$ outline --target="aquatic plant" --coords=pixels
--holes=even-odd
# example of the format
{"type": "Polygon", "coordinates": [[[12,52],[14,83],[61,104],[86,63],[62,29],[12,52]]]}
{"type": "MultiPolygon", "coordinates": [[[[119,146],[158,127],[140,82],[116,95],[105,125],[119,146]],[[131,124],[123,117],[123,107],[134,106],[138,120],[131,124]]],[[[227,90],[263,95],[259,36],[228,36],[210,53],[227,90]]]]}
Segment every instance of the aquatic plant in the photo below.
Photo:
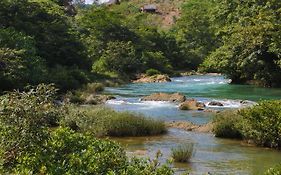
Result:
{"type": "Polygon", "coordinates": [[[193,143],[186,143],[188,144],[184,144],[177,146],[179,147],[173,148],[171,150],[172,154],[172,158],[173,158],[175,162],[188,162],[192,156],[193,155],[193,151],[194,145],[193,143]]]}

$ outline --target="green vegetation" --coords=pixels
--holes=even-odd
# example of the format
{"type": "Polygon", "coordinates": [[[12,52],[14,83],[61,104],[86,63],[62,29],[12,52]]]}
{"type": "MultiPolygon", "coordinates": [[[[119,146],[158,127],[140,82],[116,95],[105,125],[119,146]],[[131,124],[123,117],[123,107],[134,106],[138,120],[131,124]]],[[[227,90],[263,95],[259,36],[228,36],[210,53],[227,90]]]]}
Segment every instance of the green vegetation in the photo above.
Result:
{"type": "MultiPolygon", "coordinates": [[[[117,84],[132,79],[136,74],[143,73],[153,75],[161,73],[172,74],[180,70],[198,70],[204,72],[220,72],[231,78],[233,83],[250,83],[266,86],[281,86],[281,2],[277,0],[254,0],[242,1],[220,0],[190,0],[185,2],[181,0],[167,1],[155,1],[159,7],[159,13],[140,13],[140,7],[153,1],[122,1],[120,5],[86,5],[80,0],[0,0],[0,95],[0,174],[8,173],[17,174],[172,174],[172,170],[165,166],[160,167],[153,161],[136,159],[128,160],[123,149],[115,143],[94,138],[98,136],[133,136],[152,135],[164,133],[166,129],[163,122],[146,118],[137,114],[115,112],[105,108],[82,108],[78,110],[77,107],[54,104],[56,88],[63,92],[75,90],[65,96],[72,102],[79,104],[97,104],[109,98],[99,96],[105,85],[117,84]],[[42,83],[55,85],[40,85],[29,91],[23,92],[25,87],[38,85],[42,83]]],[[[281,148],[281,107],[280,101],[264,101],[253,107],[220,114],[215,118],[215,134],[219,137],[241,138],[247,140],[251,140],[258,145],[275,148],[281,148]]],[[[186,161],[192,152],[190,148],[182,147],[173,151],[174,158],[179,161],[186,161]]],[[[275,170],[269,170],[273,175],[275,170]]]]}
{"type": "Polygon", "coordinates": [[[159,74],[161,74],[161,72],[155,69],[150,69],[146,70],[146,75],[151,76],[159,74]]]}
{"type": "Polygon", "coordinates": [[[55,83],[62,90],[77,88],[88,80],[85,69],[90,63],[84,52],[84,47],[80,40],[79,34],[60,5],[60,4],[50,0],[39,1],[19,0],[12,1],[8,0],[4,0],[0,2],[0,19],[1,23],[0,36],[0,73],[1,84],[0,91],[17,88],[21,89],[28,84],[34,85],[42,82],[49,83],[55,83]]]}
{"type": "Polygon", "coordinates": [[[70,113],[70,114],[65,117],[64,124],[78,131],[90,133],[95,136],[141,136],[156,135],[165,133],[166,131],[165,123],[161,121],[156,120],[143,117],[143,116],[126,112],[116,112],[110,109],[98,106],[99,107],[87,107],[83,108],[79,107],[79,109],[74,108],[70,113]]]}
{"type": "Polygon", "coordinates": [[[100,103],[104,101],[103,100],[102,97],[105,98],[112,98],[112,96],[104,96],[104,97],[99,94],[104,91],[104,85],[101,83],[89,83],[85,85],[83,85],[80,89],[70,92],[68,92],[65,96],[66,99],[69,99],[69,102],[75,104],[91,104],[95,105],[100,103]]]}
{"type": "Polygon", "coordinates": [[[175,35],[177,42],[179,45],[180,49],[183,54],[184,62],[178,62],[180,67],[180,63],[183,66],[188,66],[189,69],[197,69],[198,65],[202,63],[205,58],[210,54],[210,52],[214,50],[218,44],[215,35],[215,30],[213,25],[212,27],[211,16],[211,11],[215,5],[214,1],[204,0],[199,1],[195,0],[190,0],[182,5],[182,14],[180,18],[177,22],[175,28],[175,35]]]}
{"type": "Polygon", "coordinates": [[[223,73],[233,80],[234,83],[244,83],[250,81],[265,86],[281,86],[280,76],[281,69],[280,62],[281,58],[280,51],[281,46],[280,41],[281,29],[280,31],[281,23],[281,5],[280,1],[271,0],[265,1],[256,0],[242,1],[216,0],[215,5],[211,14],[213,22],[219,43],[219,47],[207,57],[203,64],[204,70],[209,71],[218,71],[223,73]]]}
{"type": "MultiPolygon", "coordinates": [[[[0,102],[0,161],[0,173],[3,174],[125,174],[134,174],[134,172],[145,172],[149,175],[171,174],[174,172],[166,165],[161,165],[157,163],[157,159],[153,160],[139,159],[135,158],[131,160],[127,158],[123,149],[116,143],[106,140],[101,140],[96,138],[91,135],[91,129],[88,135],[87,131],[83,132],[77,132],[78,130],[69,125],[72,129],[60,125],[65,117],[69,114],[69,109],[65,106],[59,106],[54,103],[54,99],[56,90],[52,85],[39,85],[39,86],[26,92],[11,92],[1,97],[0,102]]],[[[91,126],[95,126],[92,119],[87,121],[87,130],[91,126]]],[[[108,115],[113,111],[106,110],[102,110],[96,114],[104,113],[102,111],[108,115]]],[[[131,117],[127,114],[125,122],[131,117]]],[[[119,126],[123,123],[117,120],[119,126]]],[[[145,119],[139,119],[143,122],[145,119]]],[[[85,120],[83,124],[86,125],[85,120]]],[[[128,132],[122,133],[127,134],[128,132]]]]}
{"type": "Polygon", "coordinates": [[[105,79],[112,77],[119,79],[129,80],[138,73],[144,73],[151,68],[164,73],[172,74],[177,70],[196,70],[199,66],[200,71],[214,71],[223,73],[232,79],[234,83],[254,83],[266,86],[280,86],[281,59],[280,52],[280,38],[281,2],[274,0],[265,1],[255,0],[244,2],[231,2],[227,0],[202,1],[192,0],[185,2],[179,0],[159,3],[159,14],[140,13],[139,8],[149,2],[124,1],[119,5],[114,5],[109,6],[96,4],[88,6],[79,1],[45,0],[40,1],[24,0],[1,0],[0,5],[0,78],[1,82],[0,92],[15,89],[22,89],[27,85],[36,85],[40,83],[54,83],[61,91],[65,91],[79,88],[83,85],[97,80],[103,75],[105,79]],[[165,21],[173,17],[173,26],[163,27],[161,20],[165,21]]]}
{"type": "Polygon", "coordinates": [[[281,103],[280,99],[275,101],[263,101],[259,103],[259,104],[249,108],[242,109],[238,111],[224,113],[217,116],[215,120],[214,133],[215,131],[216,136],[221,137],[232,137],[230,138],[236,137],[240,138],[241,137],[246,140],[252,140],[256,144],[262,146],[274,148],[281,148],[281,122],[280,124],[281,118],[281,103]]]}
{"type": "Polygon", "coordinates": [[[235,138],[241,138],[242,136],[241,132],[239,129],[239,123],[242,119],[242,118],[238,113],[238,111],[234,111],[236,110],[232,111],[223,111],[223,112],[216,115],[214,119],[214,123],[215,123],[213,130],[216,136],[216,137],[235,138]]]}
{"type": "Polygon", "coordinates": [[[172,158],[173,158],[175,162],[188,162],[192,156],[193,154],[193,147],[194,147],[193,143],[187,143],[189,144],[184,144],[179,146],[176,148],[172,148],[172,158]]]}
{"type": "Polygon", "coordinates": [[[281,165],[278,165],[273,168],[268,169],[264,174],[265,175],[280,175],[281,173],[281,165]]]}

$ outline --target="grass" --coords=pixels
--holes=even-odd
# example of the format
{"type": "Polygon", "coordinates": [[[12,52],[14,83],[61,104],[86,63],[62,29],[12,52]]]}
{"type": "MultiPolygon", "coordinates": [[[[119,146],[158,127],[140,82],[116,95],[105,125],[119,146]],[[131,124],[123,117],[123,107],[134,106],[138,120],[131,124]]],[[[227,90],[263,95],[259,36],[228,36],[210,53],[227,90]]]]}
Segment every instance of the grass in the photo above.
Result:
{"type": "Polygon", "coordinates": [[[135,114],[127,112],[117,112],[108,108],[98,106],[94,107],[71,107],[69,115],[67,115],[63,121],[64,125],[69,126],[74,129],[83,132],[87,132],[97,137],[110,136],[124,137],[125,136],[142,136],[157,135],[165,133],[167,130],[164,122],[157,120],[145,117],[139,114],[135,114]]]}
{"type": "Polygon", "coordinates": [[[193,149],[194,145],[193,143],[189,143],[187,144],[180,145],[176,148],[172,148],[172,158],[173,158],[175,162],[187,162],[189,161],[193,154],[193,149]]]}

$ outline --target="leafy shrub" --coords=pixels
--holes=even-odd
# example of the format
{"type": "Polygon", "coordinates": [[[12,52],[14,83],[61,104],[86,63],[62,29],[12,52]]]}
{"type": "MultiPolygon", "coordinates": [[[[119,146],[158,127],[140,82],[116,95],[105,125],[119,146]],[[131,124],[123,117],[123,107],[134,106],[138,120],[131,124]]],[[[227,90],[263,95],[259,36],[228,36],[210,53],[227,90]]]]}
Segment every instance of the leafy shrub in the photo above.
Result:
{"type": "Polygon", "coordinates": [[[151,69],[153,68],[146,70],[146,75],[151,76],[159,74],[161,74],[161,72],[155,69],[151,69]]]}
{"type": "Polygon", "coordinates": [[[158,151],[155,159],[136,158],[134,157],[131,159],[129,164],[126,169],[122,174],[123,175],[129,175],[127,174],[134,175],[170,175],[174,174],[173,170],[165,164],[163,165],[162,166],[159,162],[159,157],[163,155],[160,153],[162,152],[158,151]]]}
{"type": "Polygon", "coordinates": [[[76,109],[78,108],[72,109],[70,114],[66,116],[63,123],[66,125],[76,123],[76,124],[82,132],[89,132],[96,136],[137,136],[154,135],[161,134],[166,132],[166,128],[164,122],[148,118],[143,117],[143,116],[126,112],[116,112],[113,110],[107,108],[97,107],[86,108],[88,107],[84,108],[76,109]]]}
{"type": "Polygon", "coordinates": [[[18,157],[27,152],[32,152],[38,149],[45,141],[49,136],[47,129],[48,126],[57,126],[59,120],[63,112],[63,108],[60,108],[53,103],[54,96],[56,91],[52,85],[39,85],[38,87],[27,92],[19,92],[17,91],[8,93],[0,98],[0,150],[2,150],[0,157],[4,161],[2,166],[6,168],[11,168],[15,166],[18,162],[18,157]]]}
{"type": "Polygon", "coordinates": [[[273,168],[268,169],[264,174],[265,175],[281,175],[281,164],[278,165],[273,168]]]}
{"type": "Polygon", "coordinates": [[[242,138],[246,140],[251,140],[258,145],[267,147],[276,148],[281,148],[281,100],[272,100],[270,101],[263,101],[252,107],[242,109],[238,111],[226,112],[218,115],[215,119],[214,131],[217,137],[221,137],[238,138],[242,138]]]}
{"type": "Polygon", "coordinates": [[[214,119],[214,125],[213,130],[215,134],[216,137],[237,138],[241,138],[242,136],[242,134],[238,124],[241,120],[242,118],[239,114],[238,116],[238,111],[225,111],[221,113],[216,115],[216,116],[214,119]]]}
{"type": "Polygon", "coordinates": [[[263,146],[276,148],[280,148],[281,146],[281,102],[280,100],[276,100],[274,101],[263,101],[261,102],[257,105],[253,107],[242,110],[238,113],[243,116],[243,119],[241,124],[242,126],[241,128],[244,138],[252,140],[257,144],[263,146]]]}
{"type": "Polygon", "coordinates": [[[180,145],[176,148],[172,148],[172,158],[173,158],[175,162],[187,162],[189,161],[193,154],[193,146],[195,146],[191,143],[189,143],[187,144],[180,145]]]}
{"type": "Polygon", "coordinates": [[[35,152],[30,152],[21,157],[19,161],[20,161],[15,171],[20,174],[30,174],[31,171],[33,175],[34,174],[106,174],[109,172],[113,172],[119,174],[125,168],[127,161],[126,155],[123,149],[117,144],[111,141],[94,139],[93,137],[84,135],[79,133],[75,133],[67,128],[60,128],[53,131],[51,135],[46,144],[44,144],[42,148],[38,148],[35,152]]]}

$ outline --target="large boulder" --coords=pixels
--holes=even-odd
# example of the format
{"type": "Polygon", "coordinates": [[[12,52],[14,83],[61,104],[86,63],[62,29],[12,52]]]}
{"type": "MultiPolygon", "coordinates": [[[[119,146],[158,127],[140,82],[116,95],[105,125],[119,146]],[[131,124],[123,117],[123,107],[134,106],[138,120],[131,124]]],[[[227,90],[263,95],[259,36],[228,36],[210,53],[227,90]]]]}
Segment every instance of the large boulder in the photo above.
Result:
{"type": "Polygon", "coordinates": [[[198,100],[193,99],[189,99],[184,102],[180,104],[179,109],[182,110],[204,110],[205,104],[201,102],[196,101],[198,100]]]}
{"type": "Polygon", "coordinates": [[[167,82],[171,82],[171,80],[169,76],[168,75],[164,75],[158,74],[160,75],[156,75],[150,76],[143,75],[138,79],[133,81],[133,83],[158,83],[167,82]]]}
{"type": "Polygon", "coordinates": [[[176,102],[180,103],[185,101],[186,99],[187,98],[183,95],[179,93],[167,94],[169,93],[154,93],[150,95],[145,97],[141,98],[142,101],[163,101],[176,102]]]}

